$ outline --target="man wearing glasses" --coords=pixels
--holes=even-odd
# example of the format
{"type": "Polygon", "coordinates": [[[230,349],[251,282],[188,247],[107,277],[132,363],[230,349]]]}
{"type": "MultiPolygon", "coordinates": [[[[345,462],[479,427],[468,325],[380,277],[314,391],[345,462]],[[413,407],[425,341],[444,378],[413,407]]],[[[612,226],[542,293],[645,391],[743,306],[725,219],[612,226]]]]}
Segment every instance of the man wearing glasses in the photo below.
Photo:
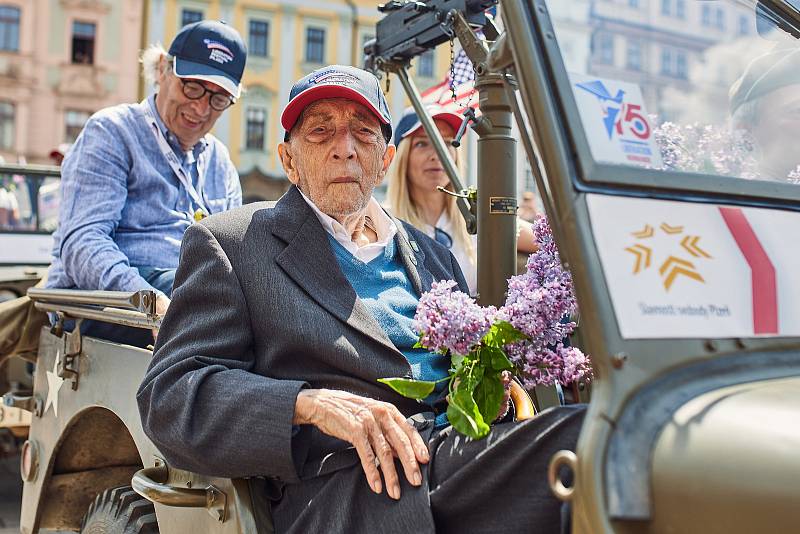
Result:
{"type": "MultiPolygon", "coordinates": [[[[59,226],[54,236],[53,257],[47,287],[126,291],[152,289],[157,292],[157,311],[162,315],[168,307],[183,233],[192,224],[208,215],[241,206],[241,189],[238,174],[225,146],[209,132],[222,114],[242,94],[240,83],[246,60],[246,48],[239,34],[230,26],[218,21],[202,21],[183,27],[167,51],[155,44],[142,53],[144,77],[156,92],[139,104],[124,104],[100,110],[91,117],[63,162],[59,226]]],[[[146,331],[84,321],[83,332],[90,335],[139,346],[151,345],[153,337],[146,331]]]]}

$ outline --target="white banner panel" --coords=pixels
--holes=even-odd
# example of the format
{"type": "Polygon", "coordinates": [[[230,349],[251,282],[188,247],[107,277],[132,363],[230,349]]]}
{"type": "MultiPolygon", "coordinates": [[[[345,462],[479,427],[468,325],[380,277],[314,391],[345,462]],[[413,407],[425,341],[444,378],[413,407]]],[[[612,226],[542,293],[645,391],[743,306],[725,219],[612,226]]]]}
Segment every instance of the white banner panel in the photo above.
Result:
{"type": "Polygon", "coordinates": [[[791,246],[789,241],[800,226],[800,213],[773,210],[598,195],[586,195],[594,236],[623,338],[684,338],[776,336],[800,336],[800,278],[796,268],[800,263],[800,247],[791,246]]]}
{"type": "Polygon", "coordinates": [[[579,74],[571,73],[570,80],[578,108],[594,159],[599,161],[657,168],[662,168],[661,155],[654,138],[653,127],[650,123],[640,88],[636,84],[579,74]]]}

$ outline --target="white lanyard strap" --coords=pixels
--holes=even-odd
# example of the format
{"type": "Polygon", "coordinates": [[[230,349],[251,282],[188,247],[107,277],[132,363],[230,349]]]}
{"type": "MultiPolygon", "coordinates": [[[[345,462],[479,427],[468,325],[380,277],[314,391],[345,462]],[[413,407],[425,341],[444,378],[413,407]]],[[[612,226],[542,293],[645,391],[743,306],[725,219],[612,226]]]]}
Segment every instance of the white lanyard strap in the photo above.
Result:
{"type": "Polygon", "coordinates": [[[205,167],[202,153],[197,160],[198,182],[197,188],[194,187],[191,177],[181,165],[174,151],[167,141],[163,133],[159,127],[148,100],[143,103],[144,112],[153,135],[163,156],[190,196],[193,201],[205,214],[211,215],[204,201],[203,190],[205,179],[205,167]]]}

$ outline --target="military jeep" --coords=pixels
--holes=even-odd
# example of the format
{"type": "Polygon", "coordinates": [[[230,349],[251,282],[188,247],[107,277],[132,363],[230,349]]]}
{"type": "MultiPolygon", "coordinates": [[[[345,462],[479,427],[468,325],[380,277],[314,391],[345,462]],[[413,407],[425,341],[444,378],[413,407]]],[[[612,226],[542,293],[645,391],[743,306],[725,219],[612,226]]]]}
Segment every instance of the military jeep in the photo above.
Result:
{"type": "MultiPolygon", "coordinates": [[[[586,534],[795,532],[800,516],[800,467],[798,418],[800,407],[800,278],[793,229],[800,225],[796,92],[800,71],[795,65],[800,16],[795,2],[768,1],[624,2],[541,0],[500,1],[504,31],[480,15],[492,0],[429,0],[425,2],[389,2],[367,53],[370,67],[398,78],[421,114],[423,101],[406,71],[413,60],[428,49],[458,38],[474,64],[480,116],[470,120],[478,136],[478,192],[465,192],[460,202],[471,226],[477,220],[479,248],[479,290],[485,303],[500,300],[513,264],[516,144],[519,140],[565,261],[573,273],[581,311],[578,344],[593,357],[595,376],[591,401],[576,453],[561,452],[552,459],[549,482],[556,495],[571,504],[572,532],[586,534]],[[575,483],[566,487],[558,475],[561,469],[572,469],[575,483]],[[617,43],[629,45],[623,59],[617,43]]],[[[169,468],[143,434],[133,396],[150,358],[150,352],[65,332],[65,320],[94,319],[143,328],[158,326],[151,293],[111,294],[32,290],[37,308],[57,315],[55,328],[42,328],[32,396],[8,395],[5,402],[32,412],[30,435],[21,452],[24,493],[22,532],[62,529],[106,532],[269,532],[272,524],[257,480],[214,479],[169,468]]],[[[422,123],[446,163],[444,143],[424,114],[422,123]]],[[[547,405],[548,392],[536,391],[540,405],[547,405]]]]}

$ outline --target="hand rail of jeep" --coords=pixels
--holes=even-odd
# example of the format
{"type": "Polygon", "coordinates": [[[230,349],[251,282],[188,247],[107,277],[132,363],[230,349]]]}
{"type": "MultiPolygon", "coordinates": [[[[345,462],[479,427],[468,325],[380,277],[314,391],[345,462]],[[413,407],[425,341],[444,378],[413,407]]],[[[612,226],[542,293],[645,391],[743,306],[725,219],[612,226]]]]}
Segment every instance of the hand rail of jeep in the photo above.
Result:
{"type": "Polygon", "coordinates": [[[30,288],[27,294],[34,302],[37,310],[56,313],[59,318],[88,319],[131,327],[148,329],[159,328],[162,318],[155,313],[156,292],[149,290],[143,290],[132,292],[30,288]]]}

